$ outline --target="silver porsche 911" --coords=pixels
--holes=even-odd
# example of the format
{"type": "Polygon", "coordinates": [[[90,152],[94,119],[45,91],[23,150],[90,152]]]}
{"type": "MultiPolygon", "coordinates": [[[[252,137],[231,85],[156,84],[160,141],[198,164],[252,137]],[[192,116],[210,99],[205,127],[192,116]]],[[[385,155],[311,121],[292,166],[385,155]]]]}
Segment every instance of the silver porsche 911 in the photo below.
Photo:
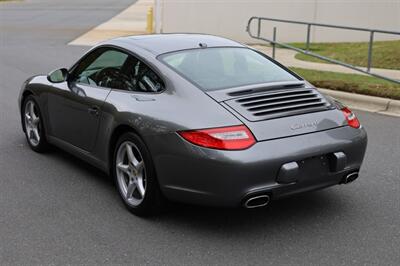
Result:
{"type": "Polygon", "coordinates": [[[117,38],[104,42],[94,47],[69,69],[62,68],[45,75],[31,77],[23,84],[19,99],[22,124],[28,142],[33,151],[42,152],[51,144],[67,151],[110,174],[114,179],[122,200],[130,211],[138,215],[153,214],[167,200],[214,206],[242,206],[249,208],[265,206],[273,199],[353,181],[357,178],[367,145],[367,134],[352,111],[335,100],[323,94],[299,76],[264,54],[236,42],[215,36],[194,34],[166,34],[117,38]]]}

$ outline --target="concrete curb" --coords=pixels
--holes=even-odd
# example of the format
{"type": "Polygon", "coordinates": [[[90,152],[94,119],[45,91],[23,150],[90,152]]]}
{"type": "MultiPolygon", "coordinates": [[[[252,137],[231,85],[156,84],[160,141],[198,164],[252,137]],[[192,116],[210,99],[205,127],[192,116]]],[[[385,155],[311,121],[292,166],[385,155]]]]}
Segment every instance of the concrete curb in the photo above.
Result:
{"type": "Polygon", "coordinates": [[[330,96],[342,102],[352,108],[371,112],[400,117],[400,100],[395,100],[379,97],[363,95],[352,93],[338,91],[319,88],[321,92],[330,96]]]}

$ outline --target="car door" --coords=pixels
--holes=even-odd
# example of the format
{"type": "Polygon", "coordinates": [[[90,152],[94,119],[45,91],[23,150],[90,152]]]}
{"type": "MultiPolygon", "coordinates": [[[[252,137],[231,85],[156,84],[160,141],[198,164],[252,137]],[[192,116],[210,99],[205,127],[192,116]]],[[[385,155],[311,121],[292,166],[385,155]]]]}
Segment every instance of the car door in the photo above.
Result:
{"type": "Polygon", "coordinates": [[[50,93],[48,100],[48,110],[51,129],[51,134],[55,137],[71,144],[77,147],[89,152],[93,150],[96,140],[98,131],[100,118],[102,114],[102,106],[112,88],[113,82],[115,83],[118,79],[118,70],[121,69],[127,59],[128,55],[125,53],[112,48],[101,47],[91,52],[87,55],[76,65],[72,69],[67,82],[58,85],[57,93],[50,93]]]}

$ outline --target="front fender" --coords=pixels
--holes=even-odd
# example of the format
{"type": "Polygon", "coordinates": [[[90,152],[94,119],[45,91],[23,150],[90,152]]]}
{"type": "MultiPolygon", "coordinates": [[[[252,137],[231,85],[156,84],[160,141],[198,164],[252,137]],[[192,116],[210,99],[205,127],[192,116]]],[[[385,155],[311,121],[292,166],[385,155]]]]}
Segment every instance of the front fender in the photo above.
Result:
{"type": "Polygon", "coordinates": [[[23,83],[21,86],[21,88],[18,97],[18,109],[20,114],[21,124],[24,133],[25,131],[25,130],[22,117],[22,107],[25,97],[27,97],[29,95],[33,95],[36,99],[37,101],[37,96],[38,96],[36,91],[35,88],[32,83],[36,83],[35,82],[34,80],[41,77],[41,75],[36,75],[29,78],[25,81],[23,83]]]}

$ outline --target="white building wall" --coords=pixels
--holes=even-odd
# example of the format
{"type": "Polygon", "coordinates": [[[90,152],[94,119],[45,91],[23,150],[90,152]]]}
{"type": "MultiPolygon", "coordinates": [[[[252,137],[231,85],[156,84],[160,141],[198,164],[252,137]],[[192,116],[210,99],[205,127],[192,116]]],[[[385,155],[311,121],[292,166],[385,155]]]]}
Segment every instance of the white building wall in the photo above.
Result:
{"type": "MultiPolygon", "coordinates": [[[[256,42],[249,38],[245,30],[249,17],[254,16],[269,17],[283,19],[361,27],[400,31],[400,0],[263,0],[162,0],[162,32],[185,32],[208,33],[228,37],[243,42],[256,42]]],[[[277,41],[290,42],[296,41],[305,42],[306,26],[284,24],[275,22],[262,22],[262,35],[272,37],[272,27],[277,26],[277,41]]],[[[322,28],[317,28],[312,31],[312,41],[316,42],[337,41],[366,41],[370,38],[368,33],[322,28]]],[[[400,39],[400,36],[395,37],[387,35],[377,34],[375,39],[400,39]]]]}

